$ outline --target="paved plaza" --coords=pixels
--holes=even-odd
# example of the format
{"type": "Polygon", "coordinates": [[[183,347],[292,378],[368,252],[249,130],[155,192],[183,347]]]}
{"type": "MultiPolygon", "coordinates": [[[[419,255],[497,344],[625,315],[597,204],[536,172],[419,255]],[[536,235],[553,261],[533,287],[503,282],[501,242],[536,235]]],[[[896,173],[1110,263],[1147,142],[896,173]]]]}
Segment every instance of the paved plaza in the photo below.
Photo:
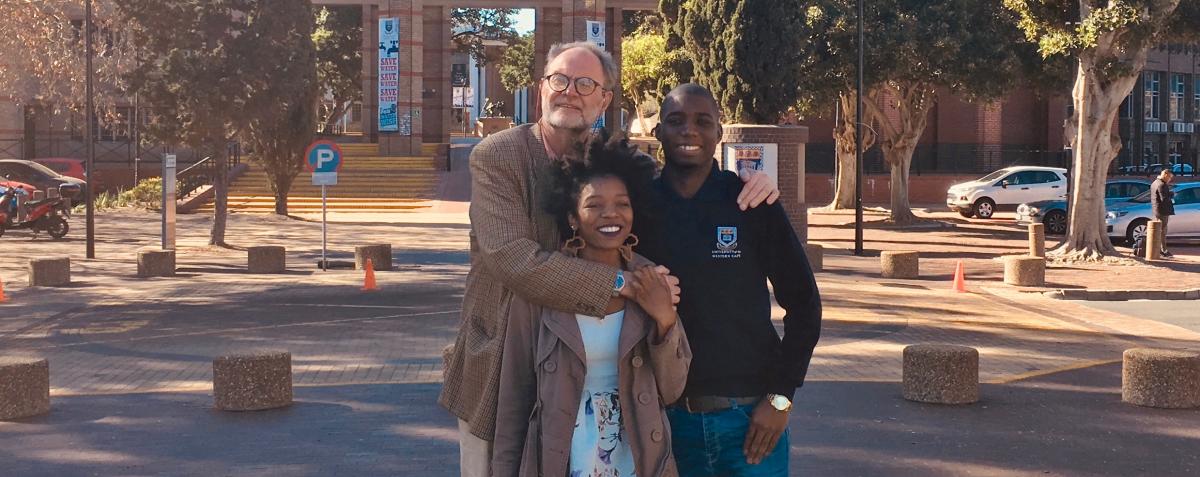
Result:
{"type": "MultiPolygon", "coordinates": [[[[234,249],[205,247],[210,217],[181,215],[178,277],[136,279],[136,248],[156,245],[158,219],[150,212],[105,212],[99,216],[97,260],[83,260],[81,233],[62,243],[11,233],[0,240],[0,275],[10,302],[0,305],[0,349],[4,355],[43,356],[51,363],[52,413],[0,424],[0,475],[364,475],[457,476],[457,445],[455,420],[435,403],[441,380],[441,351],[455,336],[467,262],[468,227],[463,204],[435,204],[428,213],[335,217],[329,233],[333,260],[351,260],[354,245],[391,243],[397,269],[377,274],[381,291],[361,292],[362,272],[315,269],[320,255],[320,223],[259,215],[232,214],[227,238],[234,249]],[[296,404],[284,410],[226,414],[212,409],[211,359],[226,352],[257,347],[285,348],[292,353],[296,404]],[[72,256],[74,285],[64,288],[25,288],[27,258],[61,254],[72,256]],[[287,245],[289,272],[282,275],[246,275],[244,246],[287,245]]],[[[847,250],[845,216],[812,214],[811,241],[828,245],[824,272],[818,274],[827,319],[806,386],[799,391],[791,423],[793,475],[1195,475],[1200,472],[1200,410],[1165,411],[1120,403],[1120,352],[1134,346],[1200,348],[1200,324],[1155,306],[1102,309],[1000,284],[998,254],[1019,253],[1024,238],[1014,226],[931,216],[956,226],[932,231],[868,229],[868,257],[853,257],[847,250]],[[914,343],[954,343],[979,349],[983,400],[975,405],[950,407],[912,403],[900,398],[901,349],[914,343]],[[909,281],[878,278],[880,249],[920,249],[923,278],[909,281]],[[958,259],[967,262],[969,293],[950,292],[949,275],[958,259]]],[[[1176,252],[1181,258],[1168,265],[1128,263],[1050,268],[1051,287],[1099,287],[1116,273],[1133,283],[1165,273],[1180,274],[1175,286],[1195,289],[1195,255],[1176,252]]]]}

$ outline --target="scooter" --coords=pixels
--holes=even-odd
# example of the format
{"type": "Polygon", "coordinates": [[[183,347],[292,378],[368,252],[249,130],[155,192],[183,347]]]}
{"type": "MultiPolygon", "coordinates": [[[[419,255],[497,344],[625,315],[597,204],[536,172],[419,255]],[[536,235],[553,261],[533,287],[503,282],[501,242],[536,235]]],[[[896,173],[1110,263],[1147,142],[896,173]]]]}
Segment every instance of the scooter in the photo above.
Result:
{"type": "Polygon", "coordinates": [[[0,200],[0,237],[2,237],[6,229],[32,229],[35,234],[40,231],[45,231],[54,239],[61,239],[69,232],[69,225],[65,219],[70,216],[70,211],[65,200],[61,197],[57,197],[28,201],[22,205],[30,210],[24,221],[18,221],[15,213],[11,205],[16,199],[13,194],[6,193],[0,200]]]}

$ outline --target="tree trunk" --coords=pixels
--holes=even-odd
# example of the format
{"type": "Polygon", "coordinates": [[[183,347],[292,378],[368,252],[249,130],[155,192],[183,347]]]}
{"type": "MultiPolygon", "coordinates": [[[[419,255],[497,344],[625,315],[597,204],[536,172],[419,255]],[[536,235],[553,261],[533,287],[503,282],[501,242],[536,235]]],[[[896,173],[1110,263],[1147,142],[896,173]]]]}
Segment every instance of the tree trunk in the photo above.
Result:
{"type": "Polygon", "coordinates": [[[644,97],[640,91],[633,91],[633,98],[635,98],[633,107],[642,135],[648,135],[649,133],[644,117],[640,109],[640,102],[637,100],[644,97]]]}
{"type": "Polygon", "coordinates": [[[225,236],[228,208],[227,163],[228,151],[228,144],[223,143],[218,147],[218,151],[215,157],[216,161],[213,174],[214,204],[214,218],[209,245],[226,246],[225,236]]]}
{"type": "Polygon", "coordinates": [[[914,140],[905,147],[885,149],[885,154],[889,157],[887,161],[890,167],[890,221],[902,224],[913,222],[918,218],[912,213],[909,198],[909,174],[911,161],[916,144],[914,140]]]}
{"type": "Polygon", "coordinates": [[[288,216],[288,198],[295,176],[285,176],[276,176],[272,182],[272,187],[275,198],[275,212],[277,215],[288,216]]]}
{"type": "Polygon", "coordinates": [[[1146,49],[1128,52],[1125,56],[1114,46],[1114,34],[1101,35],[1097,47],[1080,55],[1077,76],[1073,91],[1075,133],[1073,137],[1073,164],[1071,175],[1072,187],[1067,235],[1061,243],[1051,251],[1051,255],[1069,261],[1093,261],[1118,253],[1109,240],[1104,221],[1105,212],[1104,191],[1109,166],[1120,150],[1121,144],[1119,137],[1112,132],[1120,104],[1133,88],[1146,62],[1146,49]],[[1129,58],[1128,74],[1116,77],[1102,78],[1095,74],[1100,62],[1123,57],[1129,58]]]}
{"type": "Polygon", "coordinates": [[[889,221],[899,224],[913,223],[917,218],[912,212],[908,196],[909,188],[909,173],[913,154],[927,124],[928,114],[936,99],[936,93],[932,85],[920,82],[888,82],[887,87],[895,98],[896,121],[894,121],[881,109],[876,99],[877,91],[872,92],[870,101],[864,101],[864,109],[884,129],[882,145],[885,161],[888,165],[891,173],[890,186],[890,210],[889,221]]]}
{"type": "MultiPolygon", "coordinates": [[[[857,160],[855,152],[856,106],[856,96],[854,91],[839,94],[839,106],[841,113],[834,130],[836,166],[833,199],[825,208],[831,210],[852,209],[856,207],[854,191],[855,187],[857,160]]],[[[863,151],[869,150],[875,143],[876,137],[873,131],[869,128],[863,128],[863,151]]]]}

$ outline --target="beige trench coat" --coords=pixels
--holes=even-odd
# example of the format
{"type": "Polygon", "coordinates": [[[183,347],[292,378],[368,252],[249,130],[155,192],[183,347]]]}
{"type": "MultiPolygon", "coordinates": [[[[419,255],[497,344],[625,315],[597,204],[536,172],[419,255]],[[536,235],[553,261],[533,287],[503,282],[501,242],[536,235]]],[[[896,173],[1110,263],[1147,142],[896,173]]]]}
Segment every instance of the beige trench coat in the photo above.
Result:
{"type": "MultiPolygon", "coordinates": [[[[583,340],[574,314],[532,305],[515,297],[510,306],[506,341],[501,370],[492,473],[496,477],[567,476],[572,437],[586,372],[583,340]]],[[[663,408],[678,399],[683,392],[692,355],[682,325],[678,322],[660,341],[654,321],[636,304],[628,301],[619,338],[618,391],[624,433],[633,452],[637,476],[678,476],[671,448],[670,428],[663,408]]],[[[649,264],[644,258],[637,257],[636,266],[649,264]]]]}

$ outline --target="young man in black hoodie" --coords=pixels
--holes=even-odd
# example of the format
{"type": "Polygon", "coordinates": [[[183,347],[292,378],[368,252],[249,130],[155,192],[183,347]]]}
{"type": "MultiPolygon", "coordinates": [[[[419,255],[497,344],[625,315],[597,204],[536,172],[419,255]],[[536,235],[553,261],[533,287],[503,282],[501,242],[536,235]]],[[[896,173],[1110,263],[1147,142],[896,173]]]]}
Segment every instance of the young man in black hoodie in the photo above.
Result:
{"type": "Polygon", "coordinates": [[[737,174],[719,169],[714,155],[722,133],[719,109],[710,91],[698,85],[685,83],[668,94],[660,109],[661,121],[655,132],[667,161],[647,207],[650,217],[635,220],[635,229],[642,239],[638,251],[651,260],[668,267],[680,280],[679,314],[692,346],[694,357],[683,399],[669,407],[674,451],[681,476],[782,476],[788,474],[789,452],[787,425],[795,390],[802,385],[820,332],[821,304],[813,273],[781,204],[766,205],[743,212],[734,201],[743,186],[737,174]],[[773,286],[777,303],[785,310],[782,340],[772,322],[768,280],[773,286]]]}

